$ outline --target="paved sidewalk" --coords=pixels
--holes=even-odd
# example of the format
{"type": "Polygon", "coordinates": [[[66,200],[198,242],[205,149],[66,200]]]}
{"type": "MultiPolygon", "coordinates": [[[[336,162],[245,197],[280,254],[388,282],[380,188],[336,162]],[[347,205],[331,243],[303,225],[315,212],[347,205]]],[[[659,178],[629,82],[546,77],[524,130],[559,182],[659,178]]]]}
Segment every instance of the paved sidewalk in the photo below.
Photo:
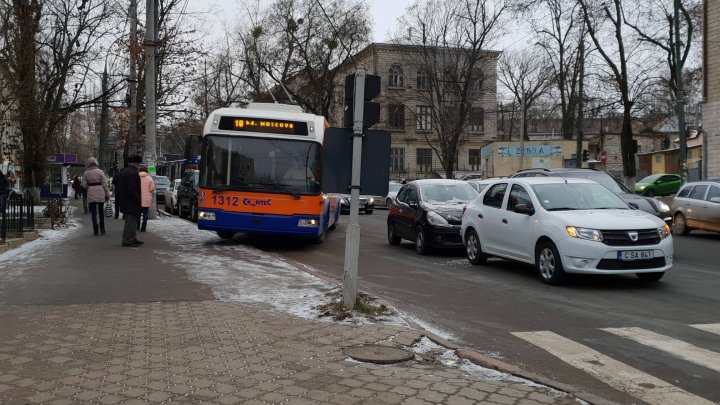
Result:
{"type": "MultiPolygon", "coordinates": [[[[473,373],[467,369],[440,363],[429,356],[416,356],[414,360],[390,365],[381,365],[351,360],[342,350],[362,343],[409,348],[422,339],[423,330],[379,324],[353,325],[298,318],[262,304],[244,304],[214,300],[204,289],[190,299],[178,299],[193,284],[181,278],[173,279],[178,291],[164,291],[155,302],[142,302],[143,295],[122,301],[123,294],[113,293],[114,299],[106,302],[91,302],[79,294],[95,288],[98,298],[108,286],[94,281],[89,287],[65,286],[59,280],[42,283],[44,271],[62,275],[74,273],[74,284],[82,284],[83,277],[97,277],[96,273],[78,273],[67,253],[87,251],[107,245],[114,258],[121,254],[134,263],[154,263],[156,253],[164,248],[162,238],[142,234],[148,248],[121,248],[118,237],[122,221],[108,220],[108,237],[92,237],[88,217],[77,214],[84,227],[76,231],[57,249],[31,262],[19,278],[3,280],[0,273],[0,291],[0,404],[140,404],[153,403],[232,404],[241,403],[334,404],[473,404],[563,404],[578,403],[574,397],[543,387],[514,380],[493,380],[473,373]],[[55,296],[53,289],[74,289],[75,295],[60,295],[62,304],[50,304],[52,300],[13,303],[5,299],[16,286],[39,295],[55,296]]],[[[128,263],[118,259],[103,264],[101,268],[113,282],[123,283],[116,273],[125,270],[128,263]]],[[[171,269],[149,282],[154,283],[179,271],[171,269]]]]}

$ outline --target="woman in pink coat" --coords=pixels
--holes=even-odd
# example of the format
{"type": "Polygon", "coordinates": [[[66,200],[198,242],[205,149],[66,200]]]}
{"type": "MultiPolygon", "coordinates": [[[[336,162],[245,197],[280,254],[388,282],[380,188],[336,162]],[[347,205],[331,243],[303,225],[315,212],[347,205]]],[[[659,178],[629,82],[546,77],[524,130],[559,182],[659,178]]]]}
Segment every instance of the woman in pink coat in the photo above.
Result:
{"type": "Polygon", "coordinates": [[[137,229],[145,233],[147,224],[149,211],[152,201],[152,193],[155,189],[155,184],[146,167],[141,167],[139,170],[139,174],[141,182],[141,187],[142,225],[140,217],[138,216],[137,229]]]}

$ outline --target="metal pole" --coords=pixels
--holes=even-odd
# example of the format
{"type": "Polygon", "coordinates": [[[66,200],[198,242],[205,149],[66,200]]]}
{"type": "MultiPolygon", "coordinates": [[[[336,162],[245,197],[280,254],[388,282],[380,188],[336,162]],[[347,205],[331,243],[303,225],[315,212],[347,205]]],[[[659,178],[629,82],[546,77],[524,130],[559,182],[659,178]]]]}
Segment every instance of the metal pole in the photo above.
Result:
{"type": "Polygon", "coordinates": [[[353,125],[353,144],[350,211],[350,220],[346,234],[345,263],[343,285],[343,305],[349,309],[354,309],[356,300],[357,290],[358,266],[360,243],[359,205],[361,167],[361,160],[363,129],[364,105],[365,67],[361,66],[357,70],[355,74],[353,125]]]}
{"type": "Polygon", "coordinates": [[[677,90],[676,99],[676,107],[678,118],[679,148],[680,160],[680,174],[685,182],[687,179],[687,153],[686,136],[685,107],[684,92],[682,75],[683,67],[680,37],[680,0],[674,0],[674,7],[675,44],[676,74],[676,86],[677,90]]]}
{"type": "MultiPolygon", "coordinates": [[[[148,168],[149,173],[154,177],[157,158],[156,153],[156,62],[155,57],[156,39],[156,4],[155,0],[146,0],[146,35],[144,43],[146,60],[145,61],[145,79],[146,99],[145,122],[145,148],[144,159],[148,168]]],[[[149,212],[149,218],[154,220],[157,216],[156,197],[156,192],[152,192],[152,200],[149,212]]]]}
{"type": "Polygon", "coordinates": [[[584,135],[583,131],[584,105],[584,53],[584,40],[582,40],[579,45],[580,69],[579,88],[578,108],[577,129],[577,141],[576,150],[577,166],[578,168],[582,167],[582,146],[584,135]]]}
{"type": "Polygon", "coordinates": [[[109,166],[107,154],[108,144],[107,146],[108,132],[108,98],[107,94],[108,90],[108,80],[107,65],[105,65],[102,80],[102,91],[101,112],[99,140],[99,166],[107,175],[109,166]]]}
{"type": "Polygon", "coordinates": [[[131,0],[129,13],[130,17],[130,36],[129,47],[130,61],[128,81],[129,93],[129,109],[130,121],[128,139],[128,146],[126,149],[129,156],[137,153],[137,74],[136,70],[137,60],[137,49],[136,45],[137,33],[137,5],[136,0],[131,0]]]}
{"type": "Polygon", "coordinates": [[[522,89],[521,100],[521,114],[520,137],[520,161],[519,170],[523,170],[524,166],[524,159],[525,155],[524,151],[525,131],[525,96],[524,89],[522,89]]]}

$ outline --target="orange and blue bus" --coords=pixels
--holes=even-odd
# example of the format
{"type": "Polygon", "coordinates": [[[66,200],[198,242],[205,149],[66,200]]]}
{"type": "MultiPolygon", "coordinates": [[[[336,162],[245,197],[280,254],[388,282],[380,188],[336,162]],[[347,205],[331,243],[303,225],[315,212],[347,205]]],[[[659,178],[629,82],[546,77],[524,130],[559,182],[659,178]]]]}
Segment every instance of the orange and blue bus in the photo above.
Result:
{"type": "Polygon", "coordinates": [[[198,228],[215,231],[222,237],[231,238],[236,232],[244,233],[297,236],[311,238],[319,242],[324,240],[329,229],[334,229],[338,221],[340,208],[338,199],[321,192],[323,142],[328,124],[324,117],[302,112],[299,106],[278,104],[250,103],[247,108],[222,108],[211,113],[204,127],[199,165],[198,228]]]}

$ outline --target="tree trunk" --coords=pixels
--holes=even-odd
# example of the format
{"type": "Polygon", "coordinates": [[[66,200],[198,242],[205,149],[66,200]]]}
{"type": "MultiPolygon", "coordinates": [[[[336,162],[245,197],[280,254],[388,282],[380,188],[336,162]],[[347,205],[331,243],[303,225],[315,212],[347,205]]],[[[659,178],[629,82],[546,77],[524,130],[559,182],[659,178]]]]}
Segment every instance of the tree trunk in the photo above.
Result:
{"type": "Polygon", "coordinates": [[[636,174],[635,153],[633,146],[632,119],[631,112],[631,106],[627,105],[624,108],[621,136],[622,161],[623,165],[624,181],[629,188],[633,189],[636,174]]]}

